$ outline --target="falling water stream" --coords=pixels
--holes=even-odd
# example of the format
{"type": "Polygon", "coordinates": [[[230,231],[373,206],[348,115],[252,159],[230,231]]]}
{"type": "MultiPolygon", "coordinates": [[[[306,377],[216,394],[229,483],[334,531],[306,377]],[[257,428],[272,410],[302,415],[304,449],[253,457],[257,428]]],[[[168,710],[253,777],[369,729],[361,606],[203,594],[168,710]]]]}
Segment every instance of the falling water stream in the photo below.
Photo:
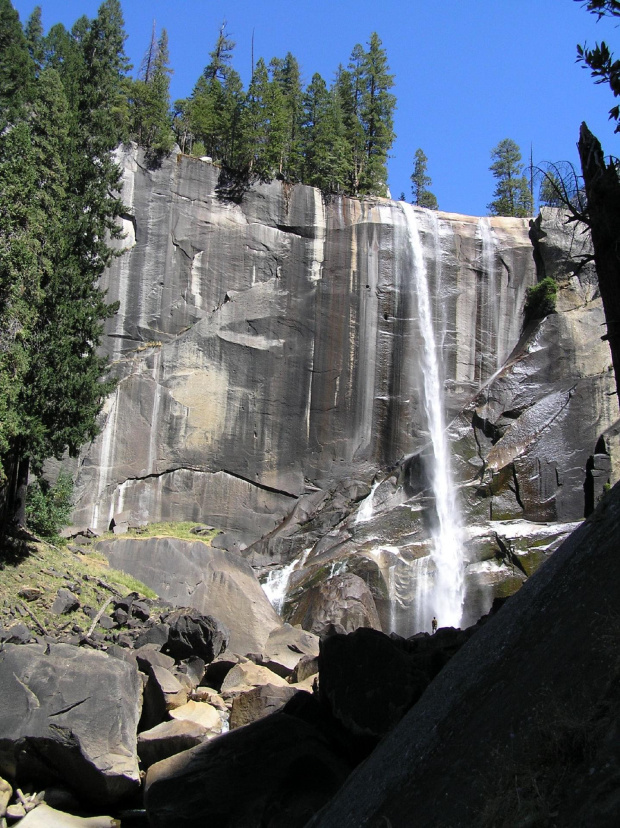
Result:
{"type": "Polygon", "coordinates": [[[295,559],[287,565],[280,568],[271,570],[268,574],[266,579],[262,584],[263,589],[268,599],[277,613],[281,615],[286,599],[288,586],[292,573],[295,569],[302,568],[308,556],[310,549],[306,549],[299,558],[295,559]]]}
{"type": "Polygon", "coordinates": [[[430,619],[434,614],[441,626],[460,626],[464,595],[464,560],[462,542],[462,530],[451,470],[451,462],[445,424],[441,353],[437,346],[438,334],[435,329],[424,253],[417,222],[416,210],[410,205],[403,203],[413,261],[412,290],[417,307],[421,341],[422,395],[432,450],[430,477],[437,519],[432,522],[432,544],[431,559],[435,572],[433,579],[423,579],[427,586],[419,597],[424,609],[417,608],[416,612],[430,619]]]}

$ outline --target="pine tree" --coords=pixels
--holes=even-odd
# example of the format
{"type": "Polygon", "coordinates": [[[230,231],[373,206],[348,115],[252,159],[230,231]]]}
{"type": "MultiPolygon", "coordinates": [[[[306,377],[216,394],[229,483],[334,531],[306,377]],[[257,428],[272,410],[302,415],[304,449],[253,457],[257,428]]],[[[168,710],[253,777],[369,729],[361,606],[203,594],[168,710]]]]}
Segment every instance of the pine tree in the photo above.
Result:
{"type": "Polygon", "coordinates": [[[488,206],[491,215],[522,217],[530,216],[533,211],[532,199],[527,180],[523,172],[520,149],[516,143],[510,139],[504,139],[491,151],[491,156],[494,161],[490,168],[497,182],[493,200],[488,206]]]}
{"type": "Polygon", "coordinates": [[[0,485],[6,484],[6,478],[16,466],[19,439],[24,430],[19,414],[18,399],[30,365],[30,342],[32,329],[38,317],[41,277],[39,265],[39,254],[44,234],[44,220],[36,201],[38,180],[29,126],[22,120],[0,134],[0,485]]]}
{"type": "Polygon", "coordinates": [[[29,98],[35,78],[35,65],[29,53],[27,41],[21,26],[18,15],[9,0],[0,0],[0,129],[7,123],[11,123],[21,115],[23,106],[29,98]]]}
{"type": "Polygon", "coordinates": [[[328,193],[343,192],[347,184],[347,147],[343,120],[338,96],[335,90],[328,91],[324,79],[318,73],[313,76],[304,96],[304,134],[305,162],[303,172],[303,179],[305,183],[315,186],[328,193]]]}
{"type": "Polygon", "coordinates": [[[29,18],[25,27],[24,32],[30,56],[38,73],[41,69],[44,62],[44,44],[41,7],[36,6],[29,18]]]}
{"type": "Polygon", "coordinates": [[[76,21],[70,32],[61,24],[55,24],[44,38],[44,66],[56,69],[61,79],[68,105],[71,119],[77,118],[77,110],[81,94],[82,79],[86,70],[83,48],[84,41],[90,29],[91,22],[85,15],[76,21]]]}
{"type": "Polygon", "coordinates": [[[344,127],[344,134],[347,150],[347,181],[346,192],[351,195],[358,195],[360,191],[360,181],[366,160],[364,129],[360,117],[362,92],[361,87],[361,68],[363,57],[363,48],[359,44],[354,47],[348,68],[338,67],[334,88],[338,99],[344,127]]]}
{"type": "Polygon", "coordinates": [[[139,144],[155,156],[168,152],[172,148],[173,140],[169,111],[170,105],[169,89],[171,70],[169,66],[169,58],[167,33],[164,28],[158,40],[155,36],[155,28],[153,28],[151,42],[141,64],[140,77],[131,84],[130,109],[131,134],[139,144]]]}
{"type": "Polygon", "coordinates": [[[540,186],[539,195],[539,200],[541,205],[553,207],[561,207],[564,203],[564,196],[565,188],[556,173],[550,171],[545,173],[540,186]]]}
{"type": "Polygon", "coordinates": [[[209,54],[210,60],[196,84],[191,97],[183,101],[177,102],[178,114],[175,127],[180,145],[191,144],[196,140],[196,146],[191,150],[198,155],[206,154],[217,160],[233,166],[235,158],[237,131],[243,97],[241,80],[231,65],[235,44],[226,31],[224,22],[219,32],[214,48],[209,54]],[[180,136],[181,129],[185,134],[180,136]]]}
{"type": "Polygon", "coordinates": [[[359,193],[385,195],[387,191],[387,158],[395,137],[393,129],[393,115],[396,104],[395,96],[388,91],[394,86],[393,76],[389,72],[386,53],[377,34],[372,32],[368,51],[364,53],[361,69],[362,90],[360,116],[364,131],[366,161],[359,180],[359,193]]]}
{"type": "Polygon", "coordinates": [[[302,134],[303,112],[303,95],[299,65],[293,55],[289,51],[284,59],[273,58],[270,64],[272,82],[278,86],[282,94],[284,111],[283,116],[285,133],[284,137],[283,156],[281,160],[279,172],[287,181],[301,181],[303,162],[302,134]]]}
{"type": "Polygon", "coordinates": [[[241,137],[246,164],[250,174],[260,179],[267,180],[271,177],[269,138],[271,113],[269,110],[271,94],[269,77],[267,68],[263,59],[259,58],[255,67],[251,82],[249,87],[241,117],[241,137]]]}
{"type": "Polygon", "coordinates": [[[424,152],[420,148],[416,150],[414,157],[414,169],[411,176],[412,188],[412,202],[414,205],[436,210],[438,207],[437,200],[434,194],[427,189],[432,182],[430,177],[426,173],[428,160],[424,152]]]}

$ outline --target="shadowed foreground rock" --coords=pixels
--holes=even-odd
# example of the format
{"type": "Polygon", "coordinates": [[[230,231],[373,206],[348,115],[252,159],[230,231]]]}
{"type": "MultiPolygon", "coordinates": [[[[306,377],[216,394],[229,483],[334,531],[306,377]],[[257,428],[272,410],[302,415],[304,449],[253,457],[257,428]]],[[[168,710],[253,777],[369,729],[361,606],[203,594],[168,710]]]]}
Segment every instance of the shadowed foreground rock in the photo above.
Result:
{"type": "Polygon", "coordinates": [[[452,659],[414,707],[351,777],[324,811],[308,824],[315,828],[373,828],[423,826],[476,827],[555,824],[596,828],[610,828],[620,823],[620,739],[616,722],[620,705],[620,661],[618,657],[620,589],[620,489],[617,484],[590,517],[553,556],[452,659]]]}
{"type": "Polygon", "coordinates": [[[151,766],[147,774],[145,800],[151,828],[205,828],[260,828],[267,825],[271,828],[301,828],[307,821],[338,789],[351,770],[350,765],[333,752],[326,738],[305,721],[284,713],[276,713],[270,716],[213,741],[151,766]]]}
{"type": "Polygon", "coordinates": [[[141,707],[142,685],[136,667],[103,654],[59,643],[46,649],[43,645],[5,645],[0,656],[0,772],[18,784],[33,783],[44,786],[60,779],[80,796],[104,804],[114,803],[138,790],[139,778],[136,751],[136,731],[141,707]]]}

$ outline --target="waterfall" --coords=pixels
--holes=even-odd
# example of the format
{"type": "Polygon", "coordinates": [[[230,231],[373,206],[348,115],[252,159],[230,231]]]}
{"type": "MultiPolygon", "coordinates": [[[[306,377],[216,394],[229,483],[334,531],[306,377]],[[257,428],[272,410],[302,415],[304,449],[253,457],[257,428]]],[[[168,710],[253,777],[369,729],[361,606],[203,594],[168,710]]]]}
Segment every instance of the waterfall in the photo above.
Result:
{"type": "Polygon", "coordinates": [[[460,626],[464,596],[464,558],[461,538],[462,531],[452,475],[448,441],[446,435],[444,412],[441,351],[436,345],[441,333],[435,331],[425,258],[417,223],[416,211],[411,205],[403,203],[413,261],[411,285],[414,300],[417,305],[419,330],[421,340],[422,396],[432,451],[430,477],[435,503],[436,518],[432,526],[432,549],[430,559],[435,571],[432,583],[423,599],[425,616],[436,616],[440,626],[460,626]]]}
{"type": "Polygon", "coordinates": [[[299,558],[294,559],[291,563],[280,568],[271,570],[267,575],[266,580],[262,583],[262,587],[268,599],[277,613],[281,614],[286,598],[289,582],[293,571],[299,568],[302,568],[308,556],[310,549],[306,549],[299,558]]]}
{"type": "Polygon", "coordinates": [[[372,484],[370,493],[362,502],[357,512],[355,520],[355,525],[356,525],[368,522],[373,518],[374,512],[374,494],[379,485],[379,481],[376,481],[372,484]]]}

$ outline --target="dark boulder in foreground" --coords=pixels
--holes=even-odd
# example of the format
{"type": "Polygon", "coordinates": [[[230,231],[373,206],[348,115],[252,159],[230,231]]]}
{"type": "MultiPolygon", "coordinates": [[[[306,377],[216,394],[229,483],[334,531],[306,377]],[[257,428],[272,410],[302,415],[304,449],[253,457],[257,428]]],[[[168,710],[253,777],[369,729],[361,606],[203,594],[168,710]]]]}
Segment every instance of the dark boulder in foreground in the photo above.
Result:
{"type": "Polygon", "coordinates": [[[307,722],[293,716],[278,712],[219,738],[151,766],[147,775],[145,799],[150,828],[203,828],[207,825],[219,828],[261,828],[266,825],[281,828],[302,828],[314,813],[331,798],[351,771],[350,765],[333,751],[327,739],[307,722]]]}
{"type": "Polygon", "coordinates": [[[379,631],[367,628],[361,628],[348,635],[333,635],[322,640],[318,662],[320,681],[320,698],[347,730],[356,735],[380,738],[394,726],[421,695],[429,682],[429,677],[417,668],[413,658],[404,650],[400,641],[391,639],[379,631]]]}
{"type": "Polygon", "coordinates": [[[63,644],[46,646],[35,645],[5,645],[0,653],[0,773],[18,784],[31,783],[42,786],[60,780],[75,791],[78,796],[105,805],[114,803],[139,789],[139,777],[136,753],[136,732],[141,708],[142,684],[135,666],[101,653],[63,644]]]}
{"type": "Polygon", "coordinates": [[[617,723],[620,704],[620,661],[618,657],[620,589],[620,485],[615,486],[594,513],[450,661],[405,718],[390,732],[364,764],[357,769],[329,805],[310,823],[315,828],[368,828],[448,825],[457,828],[491,828],[520,825],[557,825],[590,828],[611,828],[620,824],[620,746],[617,723]]]}

